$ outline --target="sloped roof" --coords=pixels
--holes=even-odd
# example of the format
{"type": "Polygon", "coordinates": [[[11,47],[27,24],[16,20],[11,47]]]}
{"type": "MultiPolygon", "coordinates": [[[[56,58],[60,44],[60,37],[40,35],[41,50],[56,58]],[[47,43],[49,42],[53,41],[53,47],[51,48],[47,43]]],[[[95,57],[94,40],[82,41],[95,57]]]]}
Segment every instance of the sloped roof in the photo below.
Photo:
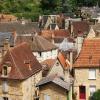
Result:
{"type": "Polygon", "coordinates": [[[41,86],[51,82],[67,90],[71,89],[70,88],[70,84],[66,82],[56,75],[50,75],[52,76],[48,76],[42,79],[38,82],[37,86],[41,86]]]}
{"type": "Polygon", "coordinates": [[[4,41],[7,39],[11,46],[14,46],[14,37],[12,33],[10,32],[0,32],[0,47],[3,47],[4,45],[4,41]]]}
{"type": "MultiPolygon", "coordinates": [[[[2,68],[4,64],[7,64],[9,66],[7,63],[8,62],[10,63],[11,69],[10,73],[9,73],[7,78],[10,79],[20,79],[18,80],[26,79],[40,71],[42,68],[41,64],[40,64],[32,53],[29,47],[26,43],[23,43],[19,45],[14,47],[8,51],[4,57],[4,58],[1,63],[0,66],[0,72],[2,71],[2,68]],[[25,63],[28,62],[29,64],[29,65],[25,63]]],[[[1,74],[0,74],[0,78],[3,78],[1,74]]]]}
{"type": "Polygon", "coordinates": [[[9,32],[16,31],[18,35],[19,34],[23,34],[28,33],[26,34],[30,33],[34,33],[35,31],[39,31],[38,24],[39,23],[31,22],[27,22],[24,24],[23,24],[20,22],[8,22],[6,23],[0,23],[0,32],[9,32]]]}
{"type": "Polygon", "coordinates": [[[42,63],[41,61],[43,72],[44,73],[42,73],[44,77],[48,74],[49,70],[52,68],[56,61],[56,59],[48,59],[44,60],[42,63]]]}
{"type": "Polygon", "coordinates": [[[77,58],[74,64],[73,63],[73,67],[80,67],[78,68],[87,67],[100,67],[100,38],[95,38],[91,39],[85,39],[83,43],[83,46],[78,57],[77,58]]]}
{"type": "Polygon", "coordinates": [[[88,33],[89,31],[89,26],[88,22],[84,21],[79,21],[75,22],[75,21],[72,23],[73,27],[73,31],[75,34],[76,35],[83,35],[84,33],[88,33]]]}
{"type": "Polygon", "coordinates": [[[69,31],[64,29],[60,29],[56,30],[42,30],[41,35],[42,36],[47,39],[55,38],[59,37],[63,37],[64,38],[69,36],[69,31]]]}
{"type": "Polygon", "coordinates": [[[48,68],[51,68],[54,64],[56,60],[57,59],[47,59],[42,62],[40,62],[42,63],[40,64],[47,65],[48,68]]]}
{"type": "Polygon", "coordinates": [[[44,38],[40,36],[36,35],[33,36],[18,36],[16,42],[16,44],[19,44],[23,42],[27,42],[31,47],[31,50],[34,52],[40,52],[53,50],[58,48],[53,44],[44,38]]]}
{"type": "Polygon", "coordinates": [[[62,53],[60,51],[57,57],[63,68],[65,69],[69,67],[70,67],[70,62],[65,58],[64,57],[62,53]]]}

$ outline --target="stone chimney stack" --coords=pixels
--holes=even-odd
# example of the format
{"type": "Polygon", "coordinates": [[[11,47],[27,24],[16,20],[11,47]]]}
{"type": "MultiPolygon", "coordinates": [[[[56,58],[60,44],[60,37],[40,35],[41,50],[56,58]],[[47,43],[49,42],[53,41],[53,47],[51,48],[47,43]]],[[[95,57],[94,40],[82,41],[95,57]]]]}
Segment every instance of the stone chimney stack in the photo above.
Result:
{"type": "Polygon", "coordinates": [[[17,35],[16,30],[15,29],[12,33],[12,35],[14,38],[14,46],[16,41],[17,35]]]}

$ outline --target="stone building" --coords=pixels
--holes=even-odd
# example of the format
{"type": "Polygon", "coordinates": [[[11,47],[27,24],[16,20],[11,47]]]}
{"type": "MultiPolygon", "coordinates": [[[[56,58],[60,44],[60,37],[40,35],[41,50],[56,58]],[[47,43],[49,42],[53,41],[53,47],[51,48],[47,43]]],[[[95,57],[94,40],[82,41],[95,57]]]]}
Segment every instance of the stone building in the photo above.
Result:
{"type": "Polygon", "coordinates": [[[53,75],[46,77],[39,81],[40,82],[36,85],[39,87],[40,100],[60,100],[58,99],[65,100],[69,100],[67,99],[68,97],[68,92],[70,89],[70,84],[66,82],[56,75],[53,75]]]}
{"type": "Polygon", "coordinates": [[[32,53],[29,47],[26,43],[23,43],[19,45],[12,48],[9,48],[7,52],[3,58],[0,64],[0,99],[3,100],[35,100],[34,98],[36,97],[35,92],[37,91],[36,84],[41,78],[42,77],[41,68],[42,68],[40,64],[36,59],[34,55],[32,53]]]}
{"type": "Polygon", "coordinates": [[[93,94],[96,90],[100,89],[100,38],[91,38],[89,39],[90,38],[84,40],[82,49],[73,66],[74,67],[75,75],[74,88],[73,86],[74,90],[74,94],[76,94],[76,96],[77,100],[88,100],[91,95],[93,95],[93,94]]]}

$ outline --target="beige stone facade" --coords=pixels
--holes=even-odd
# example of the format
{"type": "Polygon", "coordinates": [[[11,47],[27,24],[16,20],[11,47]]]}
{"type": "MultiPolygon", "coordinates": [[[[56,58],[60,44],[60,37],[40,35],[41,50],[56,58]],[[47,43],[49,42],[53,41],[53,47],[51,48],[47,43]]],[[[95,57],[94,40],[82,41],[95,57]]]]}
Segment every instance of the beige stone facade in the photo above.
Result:
{"type": "Polygon", "coordinates": [[[57,74],[60,76],[62,76],[64,79],[64,70],[62,66],[58,60],[57,60],[54,65],[50,70],[48,74],[48,75],[57,74]]]}
{"type": "Polygon", "coordinates": [[[77,94],[77,100],[81,100],[79,98],[79,86],[85,86],[86,90],[86,100],[88,100],[88,99],[90,95],[90,88],[88,87],[92,86],[96,86],[96,90],[99,89],[100,89],[100,70],[98,68],[94,68],[96,69],[96,79],[89,79],[89,68],[75,68],[75,77],[74,88],[74,92],[78,93],[77,94]]]}
{"type": "Polygon", "coordinates": [[[42,78],[42,73],[40,70],[40,72],[36,74],[25,80],[7,80],[9,79],[6,80],[7,84],[5,87],[6,91],[7,91],[9,92],[5,93],[3,91],[3,84],[4,80],[0,80],[0,97],[8,97],[9,99],[10,100],[34,100],[34,96],[35,88],[36,83],[42,78]]]}
{"type": "MultiPolygon", "coordinates": [[[[66,90],[56,85],[51,83],[51,84],[44,85],[43,87],[40,87],[40,94],[39,92],[40,96],[40,100],[45,100],[45,98],[51,98],[50,99],[51,100],[67,100],[67,94],[66,90]]],[[[49,99],[48,99],[48,100],[49,100],[49,99]]]]}

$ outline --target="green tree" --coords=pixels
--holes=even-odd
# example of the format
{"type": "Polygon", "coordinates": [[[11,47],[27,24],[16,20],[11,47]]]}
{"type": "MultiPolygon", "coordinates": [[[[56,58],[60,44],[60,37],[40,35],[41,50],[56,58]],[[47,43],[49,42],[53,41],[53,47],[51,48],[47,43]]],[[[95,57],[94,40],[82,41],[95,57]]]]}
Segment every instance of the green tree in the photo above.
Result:
{"type": "Polygon", "coordinates": [[[41,0],[40,3],[40,7],[42,8],[43,14],[47,14],[56,13],[61,13],[65,11],[64,4],[63,2],[66,0],[41,0]]]}
{"type": "Polygon", "coordinates": [[[96,91],[90,98],[90,100],[100,100],[100,89],[96,91]]]}

